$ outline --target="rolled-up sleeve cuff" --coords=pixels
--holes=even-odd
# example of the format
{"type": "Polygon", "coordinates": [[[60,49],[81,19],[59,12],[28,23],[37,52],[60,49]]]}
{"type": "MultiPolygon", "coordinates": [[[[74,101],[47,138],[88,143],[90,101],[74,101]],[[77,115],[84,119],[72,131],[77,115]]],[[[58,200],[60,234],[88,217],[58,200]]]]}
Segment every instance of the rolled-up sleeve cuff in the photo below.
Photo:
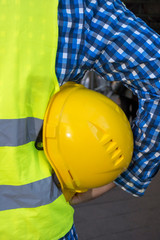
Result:
{"type": "Polygon", "coordinates": [[[143,181],[137,177],[131,172],[128,170],[127,170],[119,176],[114,182],[114,183],[120,187],[125,191],[131,194],[136,197],[140,197],[143,196],[146,189],[150,183],[151,181],[151,179],[143,181]]]}

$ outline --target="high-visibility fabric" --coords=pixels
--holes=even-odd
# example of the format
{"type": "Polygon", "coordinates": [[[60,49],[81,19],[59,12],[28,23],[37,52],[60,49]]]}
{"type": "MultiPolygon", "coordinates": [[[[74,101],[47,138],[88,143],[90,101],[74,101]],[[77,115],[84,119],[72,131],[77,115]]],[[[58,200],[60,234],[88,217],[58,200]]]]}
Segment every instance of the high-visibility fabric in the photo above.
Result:
{"type": "Polygon", "coordinates": [[[37,151],[34,145],[38,133],[42,126],[44,115],[50,96],[59,90],[59,86],[55,74],[55,60],[56,56],[58,35],[57,12],[58,0],[11,0],[0,0],[0,87],[1,91],[0,98],[0,166],[0,240],[7,240],[13,239],[20,240],[40,240],[58,239],[66,234],[73,224],[73,209],[65,201],[63,196],[53,182],[52,177],[53,171],[45,156],[43,151],[37,151]]]}

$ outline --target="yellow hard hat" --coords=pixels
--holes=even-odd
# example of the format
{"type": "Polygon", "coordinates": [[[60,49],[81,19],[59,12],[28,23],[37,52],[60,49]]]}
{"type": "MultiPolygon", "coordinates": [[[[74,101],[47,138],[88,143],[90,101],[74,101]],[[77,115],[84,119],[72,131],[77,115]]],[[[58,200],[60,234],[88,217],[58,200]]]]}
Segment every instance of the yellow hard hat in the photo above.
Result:
{"type": "Polygon", "coordinates": [[[118,105],[105,96],[92,90],[87,89],[83,85],[69,82],[62,86],[59,92],[52,97],[45,115],[43,130],[43,143],[45,153],[58,178],[63,194],[68,202],[76,192],[83,192],[89,189],[98,187],[109,183],[116,179],[124,170],[126,170],[131,160],[133,151],[133,137],[130,125],[124,113],[118,105]]]}

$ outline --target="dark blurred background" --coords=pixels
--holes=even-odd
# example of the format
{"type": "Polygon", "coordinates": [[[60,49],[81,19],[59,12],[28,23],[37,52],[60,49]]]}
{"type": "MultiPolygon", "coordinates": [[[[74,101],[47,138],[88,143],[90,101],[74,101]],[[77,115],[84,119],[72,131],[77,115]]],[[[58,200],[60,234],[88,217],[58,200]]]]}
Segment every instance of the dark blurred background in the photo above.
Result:
{"type": "Polygon", "coordinates": [[[157,174],[146,191],[145,195],[141,198],[137,198],[126,192],[117,187],[99,198],[91,201],[87,203],[80,204],[75,207],[75,223],[77,231],[79,236],[79,240],[160,240],[160,191],[159,193],[160,185],[160,174],[157,174]]]}
{"type": "MultiPolygon", "coordinates": [[[[77,230],[79,236],[79,240],[160,240],[160,176],[159,172],[154,179],[153,179],[144,196],[140,198],[136,198],[117,187],[96,200],[75,206],[75,222],[77,230]]],[[[134,119],[138,106],[138,101],[131,91],[124,87],[121,83],[113,82],[108,82],[103,79],[94,72],[88,72],[82,81],[82,84],[89,88],[99,92],[109,97],[119,105],[125,112],[130,122],[134,119]]],[[[144,20],[147,24],[159,34],[160,34],[160,0],[123,0],[124,4],[137,16],[144,20]]]]}

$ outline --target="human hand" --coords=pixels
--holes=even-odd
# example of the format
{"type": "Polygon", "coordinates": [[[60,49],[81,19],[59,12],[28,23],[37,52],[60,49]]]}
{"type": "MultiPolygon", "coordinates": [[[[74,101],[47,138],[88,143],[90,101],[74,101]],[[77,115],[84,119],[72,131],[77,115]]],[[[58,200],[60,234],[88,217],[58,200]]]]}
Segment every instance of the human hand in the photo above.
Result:
{"type": "Polygon", "coordinates": [[[94,199],[102,195],[113,188],[114,186],[115,188],[116,184],[112,182],[113,183],[110,183],[104,186],[96,188],[90,189],[88,191],[81,193],[76,193],[72,198],[70,201],[70,204],[73,205],[86,202],[94,199]]]}

